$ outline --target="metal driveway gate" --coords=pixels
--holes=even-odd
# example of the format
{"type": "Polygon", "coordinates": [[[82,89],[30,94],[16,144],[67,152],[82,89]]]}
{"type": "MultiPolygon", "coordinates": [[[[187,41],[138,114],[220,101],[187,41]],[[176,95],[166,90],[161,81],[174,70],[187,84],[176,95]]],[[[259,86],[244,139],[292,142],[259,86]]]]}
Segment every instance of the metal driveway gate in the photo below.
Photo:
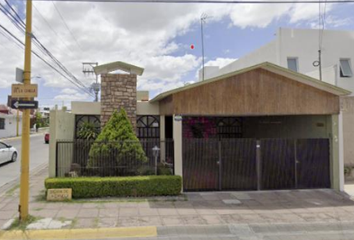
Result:
{"type": "Polygon", "coordinates": [[[183,140],[183,185],[185,191],[204,191],[227,190],[256,190],[318,188],[330,188],[330,182],[329,139],[263,139],[259,140],[253,139],[205,139],[192,138],[183,140]]]}

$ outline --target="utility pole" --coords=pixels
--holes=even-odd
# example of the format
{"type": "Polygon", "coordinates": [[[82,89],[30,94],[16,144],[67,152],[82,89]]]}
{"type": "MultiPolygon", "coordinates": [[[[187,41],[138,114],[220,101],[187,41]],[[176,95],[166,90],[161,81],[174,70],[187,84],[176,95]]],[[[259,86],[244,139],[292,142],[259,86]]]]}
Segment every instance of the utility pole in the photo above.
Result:
{"type": "Polygon", "coordinates": [[[321,82],[322,80],[322,66],[321,53],[321,49],[318,50],[319,58],[319,76],[321,82]]]}
{"type": "Polygon", "coordinates": [[[18,138],[19,134],[19,110],[17,109],[16,124],[16,135],[18,138]]]}
{"type": "Polygon", "coordinates": [[[100,86],[98,82],[98,76],[95,72],[93,68],[98,66],[98,62],[83,62],[83,71],[82,71],[84,74],[89,76],[91,74],[96,76],[96,82],[92,83],[91,86],[91,91],[93,91],[95,95],[95,102],[98,102],[98,93],[100,89],[100,86]]]}
{"type": "Polygon", "coordinates": [[[318,67],[319,69],[319,80],[322,81],[322,65],[321,52],[322,54],[321,49],[319,49],[318,52],[318,60],[314,61],[313,64],[314,67],[318,67]]]}
{"type": "MultiPolygon", "coordinates": [[[[30,135],[30,109],[23,109],[22,132],[22,142],[21,165],[20,193],[19,217],[21,221],[25,221],[28,218],[29,208],[28,204],[29,200],[29,167],[30,135]]],[[[31,85],[31,51],[32,29],[32,0],[27,0],[26,9],[26,23],[25,46],[24,79],[24,85],[31,85]]],[[[32,100],[28,96],[25,100],[32,100]]]]}
{"type": "Polygon", "coordinates": [[[202,81],[204,81],[205,72],[204,65],[205,64],[204,59],[204,39],[203,26],[207,17],[207,16],[204,12],[201,16],[200,20],[201,22],[201,34],[202,50],[202,81]]]}

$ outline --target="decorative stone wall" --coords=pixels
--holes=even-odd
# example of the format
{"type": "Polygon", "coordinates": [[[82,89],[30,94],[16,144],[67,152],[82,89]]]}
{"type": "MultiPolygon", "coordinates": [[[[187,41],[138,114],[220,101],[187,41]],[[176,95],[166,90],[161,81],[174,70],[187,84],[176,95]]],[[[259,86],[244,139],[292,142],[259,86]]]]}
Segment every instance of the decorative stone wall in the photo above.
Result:
{"type": "Polygon", "coordinates": [[[123,107],[126,111],[129,118],[130,119],[134,129],[136,129],[136,125],[137,93],[137,75],[133,74],[102,74],[101,77],[101,126],[103,127],[109,119],[115,110],[119,110],[123,107]]]}

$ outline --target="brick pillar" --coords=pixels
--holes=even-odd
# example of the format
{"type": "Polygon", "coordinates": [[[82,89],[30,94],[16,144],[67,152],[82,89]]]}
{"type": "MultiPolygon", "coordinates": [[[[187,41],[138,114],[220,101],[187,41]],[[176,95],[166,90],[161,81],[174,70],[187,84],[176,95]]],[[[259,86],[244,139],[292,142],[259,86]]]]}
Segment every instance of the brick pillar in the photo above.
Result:
{"type": "Polygon", "coordinates": [[[101,77],[101,126],[103,127],[109,119],[115,110],[119,110],[123,107],[126,111],[129,118],[130,119],[134,129],[136,128],[136,124],[137,94],[137,76],[134,74],[102,74],[101,77]]]}

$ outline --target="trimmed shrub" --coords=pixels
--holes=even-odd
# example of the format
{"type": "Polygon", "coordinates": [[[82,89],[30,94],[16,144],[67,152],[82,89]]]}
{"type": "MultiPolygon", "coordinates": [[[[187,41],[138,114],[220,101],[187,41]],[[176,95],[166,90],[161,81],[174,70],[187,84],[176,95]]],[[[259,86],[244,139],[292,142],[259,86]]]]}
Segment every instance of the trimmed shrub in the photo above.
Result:
{"type": "MultiPolygon", "coordinates": [[[[89,154],[89,159],[87,167],[92,168],[99,168],[105,166],[109,166],[114,169],[117,166],[130,166],[133,170],[136,165],[140,165],[147,162],[147,158],[141,144],[136,136],[130,121],[128,118],[125,110],[121,108],[120,112],[115,111],[100,133],[91,147],[89,154]]],[[[114,173],[113,175],[118,175],[114,173]]]]}
{"type": "Polygon", "coordinates": [[[137,197],[160,196],[180,195],[182,183],[182,177],[173,175],[174,176],[144,176],[122,177],[89,177],[67,178],[47,178],[45,181],[45,185],[46,189],[67,188],[71,188],[72,190],[73,198],[87,198],[110,197],[137,197]]]}

